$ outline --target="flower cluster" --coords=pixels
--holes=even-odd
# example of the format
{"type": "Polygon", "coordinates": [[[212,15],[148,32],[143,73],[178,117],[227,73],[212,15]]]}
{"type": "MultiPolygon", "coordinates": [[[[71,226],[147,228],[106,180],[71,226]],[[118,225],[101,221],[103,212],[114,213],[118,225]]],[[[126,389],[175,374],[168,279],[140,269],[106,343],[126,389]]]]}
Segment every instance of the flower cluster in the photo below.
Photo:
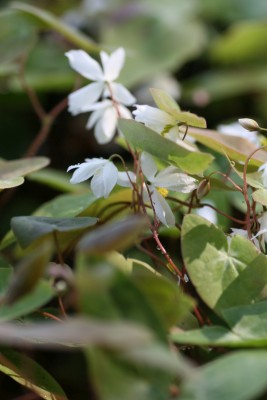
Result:
{"type": "Polygon", "coordinates": [[[66,53],[72,68],[84,77],[93,82],[69,95],[69,110],[73,115],[93,111],[86,126],[89,129],[95,126],[95,136],[98,143],[103,144],[107,143],[113,139],[116,131],[118,117],[131,118],[131,112],[125,107],[134,104],[135,98],[123,85],[114,81],[118,78],[125,61],[125,53],[124,49],[120,48],[109,55],[105,51],[100,51],[101,65],[83,50],[72,50],[66,53]]]}

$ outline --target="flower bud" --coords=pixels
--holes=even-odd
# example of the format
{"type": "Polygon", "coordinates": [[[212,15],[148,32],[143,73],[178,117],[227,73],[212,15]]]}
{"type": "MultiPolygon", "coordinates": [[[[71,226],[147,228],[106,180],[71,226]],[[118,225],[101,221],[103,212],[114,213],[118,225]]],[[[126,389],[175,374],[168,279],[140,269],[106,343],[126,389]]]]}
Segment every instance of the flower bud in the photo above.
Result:
{"type": "Polygon", "coordinates": [[[256,121],[252,119],[248,118],[242,118],[238,120],[238,121],[243,128],[251,132],[256,131],[260,129],[260,127],[256,121]]]}
{"type": "Polygon", "coordinates": [[[205,178],[199,184],[196,193],[198,199],[200,199],[208,194],[210,190],[210,183],[209,179],[205,178]]]}

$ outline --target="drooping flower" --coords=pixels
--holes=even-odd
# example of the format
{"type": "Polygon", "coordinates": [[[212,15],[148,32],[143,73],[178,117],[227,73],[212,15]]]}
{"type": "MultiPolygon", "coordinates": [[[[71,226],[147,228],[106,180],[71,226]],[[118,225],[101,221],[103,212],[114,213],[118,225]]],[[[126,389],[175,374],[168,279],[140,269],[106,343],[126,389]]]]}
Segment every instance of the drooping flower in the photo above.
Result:
{"type": "Polygon", "coordinates": [[[191,193],[197,186],[197,181],[193,178],[183,173],[176,167],[170,166],[158,172],[156,165],[152,157],[147,153],[143,152],[141,155],[141,165],[142,171],[148,182],[148,188],[149,192],[144,188],[144,202],[150,202],[150,196],[157,217],[164,225],[169,226],[175,225],[175,218],[168,203],[165,199],[163,194],[167,194],[168,190],[175,191],[182,193],[191,193]]]}
{"type": "MultiPolygon", "coordinates": [[[[247,239],[249,238],[247,230],[243,229],[233,228],[231,228],[232,233],[231,231],[230,237],[228,237],[228,243],[230,243],[232,237],[236,235],[242,236],[243,237],[247,239]]],[[[260,245],[258,239],[256,237],[261,233],[258,233],[250,239],[257,249],[260,250],[260,245]]]]}
{"type": "MultiPolygon", "coordinates": [[[[187,146],[189,151],[195,150],[193,147],[181,140],[184,135],[185,134],[179,131],[179,127],[175,118],[170,114],[160,109],[153,107],[145,105],[135,105],[136,110],[132,111],[136,121],[143,123],[147,127],[151,129],[173,141],[177,142],[185,147],[187,146]]],[[[196,141],[187,134],[186,139],[191,142],[196,141]]]]}
{"type": "Polygon", "coordinates": [[[106,159],[100,158],[95,158],[91,159],[85,159],[85,162],[68,167],[67,172],[75,168],[75,170],[71,179],[70,182],[74,184],[77,184],[86,180],[92,178],[91,183],[91,189],[96,198],[102,197],[107,198],[112,190],[116,184],[126,187],[131,187],[131,183],[129,179],[129,175],[132,182],[135,181],[135,175],[131,172],[119,172],[117,168],[112,161],[106,159]]]}
{"type": "Polygon", "coordinates": [[[134,96],[121,84],[113,82],[117,79],[124,64],[125,58],[125,52],[123,48],[119,48],[109,55],[105,52],[101,50],[100,55],[102,66],[94,59],[83,50],[71,50],[65,53],[69,60],[71,66],[74,70],[93,82],[86,86],[74,92],[69,95],[69,111],[74,115],[89,111],[91,105],[97,101],[102,95],[105,97],[112,97],[117,102],[128,106],[134,104],[135,100],[134,96]]]}
{"type": "Polygon", "coordinates": [[[129,119],[133,118],[132,117],[130,111],[124,106],[120,104],[117,104],[116,108],[111,100],[106,99],[101,102],[94,103],[91,107],[88,107],[88,111],[93,111],[90,117],[86,126],[89,129],[95,126],[94,134],[96,139],[98,143],[103,144],[107,143],[112,140],[116,132],[118,117],[129,119]]]}
{"type": "Polygon", "coordinates": [[[242,137],[242,138],[246,139],[250,142],[258,147],[260,146],[260,140],[258,136],[256,131],[249,131],[247,130],[237,122],[233,122],[235,123],[227,124],[229,125],[222,124],[217,127],[217,131],[225,135],[242,137]]]}

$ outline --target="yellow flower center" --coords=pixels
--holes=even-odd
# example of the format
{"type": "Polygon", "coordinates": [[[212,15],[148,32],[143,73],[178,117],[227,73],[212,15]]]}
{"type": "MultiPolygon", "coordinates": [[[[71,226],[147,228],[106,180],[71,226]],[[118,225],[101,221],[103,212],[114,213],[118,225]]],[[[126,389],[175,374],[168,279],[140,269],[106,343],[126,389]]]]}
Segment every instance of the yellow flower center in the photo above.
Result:
{"type": "Polygon", "coordinates": [[[165,188],[157,187],[157,191],[164,197],[167,197],[168,193],[168,190],[165,188]]]}

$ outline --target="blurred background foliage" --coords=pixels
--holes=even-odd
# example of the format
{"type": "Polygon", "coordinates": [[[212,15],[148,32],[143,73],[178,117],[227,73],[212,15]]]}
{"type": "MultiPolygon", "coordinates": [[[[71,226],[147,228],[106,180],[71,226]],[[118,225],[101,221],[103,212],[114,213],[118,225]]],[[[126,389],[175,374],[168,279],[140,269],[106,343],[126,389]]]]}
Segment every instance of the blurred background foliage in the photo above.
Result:
{"type": "MultiPolygon", "coordinates": [[[[45,110],[49,110],[64,98],[75,88],[84,83],[70,68],[64,52],[79,45],[61,30],[66,26],[76,30],[90,39],[88,49],[97,57],[100,48],[110,51],[120,46],[125,47],[127,54],[127,60],[120,78],[136,95],[138,103],[152,103],[148,87],[163,88],[176,98],[183,109],[187,109],[205,117],[209,128],[215,128],[220,123],[230,122],[244,116],[254,118],[263,126],[267,125],[266,107],[267,99],[267,58],[265,47],[267,36],[267,4],[265,0],[216,0],[167,0],[163,2],[151,0],[83,0],[79,1],[47,0],[34,0],[17,2],[2,1],[0,12],[0,95],[1,157],[5,159],[20,158],[27,150],[40,128],[40,123],[23,89],[23,74],[28,85],[35,90],[45,110]],[[37,16],[28,6],[39,7],[50,14],[37,16]]],[[[99,147],[92,134],[84,129],[88,115],[73,117],[65,109],[55,121],[48,139],[38,153],[51,158],[51,167],[65,171],[69,165],[82,161],[84,157],[104,156],[115,150],[117,145],[111,144],[99,147]]],[[[1,235],[7,231],[11,216],[31,213],[39,204],[58,193],[57,189],[49,191],[37,183],[28,181],[1,211],[1,235]]]]}

